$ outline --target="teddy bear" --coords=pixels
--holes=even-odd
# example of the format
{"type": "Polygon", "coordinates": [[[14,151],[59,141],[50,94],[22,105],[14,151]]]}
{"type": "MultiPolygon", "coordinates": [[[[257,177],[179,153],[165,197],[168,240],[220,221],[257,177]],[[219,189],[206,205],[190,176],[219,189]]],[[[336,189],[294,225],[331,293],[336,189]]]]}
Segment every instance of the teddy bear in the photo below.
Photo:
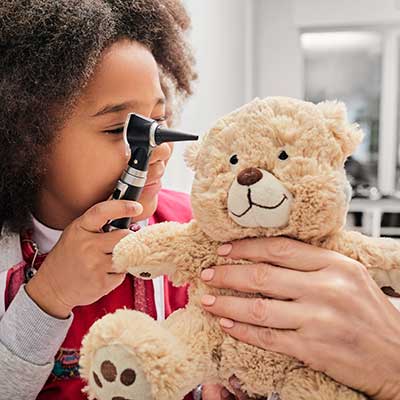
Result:
{"type": "Polygon", "coordinates": [[[226,334],[221,328],[218,319],[202,309],[200,298],[207,293],[249,297],[262,295],[240,293],[232,290],[211,288],[200,280],[201,271],[213,265],[249,263],[249,260],[235,260],[217,255],[217,248],[223,243],[245,238],[284,236],[341,253],[363,264],[379,287],[389,287],[400,294],[400,246],[394,239],[375,239],[344,229],[351,191],[344,169],[344,162],[362,140],[362,132],[358,126],[348,122],[345,104],[335,101],[327,101],[316,104],[286,97],[269,97],[252,101],[218,120],[202,139],[189,147],[185,155],[187,163],[195,172],[191,195],[194,219],[188,223],[165,222],[147,227],[122,239],[113,249],[113,264],[118,272],[127,272],[144,279],[152,279],[165,274],[177,286],[189,283],[189,301],[186,307],[175,312],[163,321],[156,321],[145,314],[133,310],[121,309],[98,320],[84,338],[81,351],[81,375],[88,383],[86,390],[90,399],[109,400],[180,400],[200,383],[219,383],[229,388],[229,378],[234,374],[240,381],[244,392],[253,398],[264,398],[274,393],[281,400],[352,400],[367,399],[364,395],[340,384],[321,372],[316,371],[293,357],[265,350],[239,341],[226,334]]]}

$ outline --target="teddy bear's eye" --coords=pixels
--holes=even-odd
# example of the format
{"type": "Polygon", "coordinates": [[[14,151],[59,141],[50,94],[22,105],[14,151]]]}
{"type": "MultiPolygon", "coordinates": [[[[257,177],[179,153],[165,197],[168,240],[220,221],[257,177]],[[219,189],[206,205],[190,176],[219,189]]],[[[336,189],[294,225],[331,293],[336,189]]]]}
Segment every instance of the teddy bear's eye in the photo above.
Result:
{"type": "Polygon", "coordinates": [[[285,160],[289,157],[287,153],[283,150],[279,155],[279,159],[281,160],[285,160]]]}
{"type": "Polygon", "coordinates": [[[234,165],[238,163],[239,159],[238,161],[238,158],[236,154],[232,156],[231,155],[230,162],[230,163],[234,165]]]}

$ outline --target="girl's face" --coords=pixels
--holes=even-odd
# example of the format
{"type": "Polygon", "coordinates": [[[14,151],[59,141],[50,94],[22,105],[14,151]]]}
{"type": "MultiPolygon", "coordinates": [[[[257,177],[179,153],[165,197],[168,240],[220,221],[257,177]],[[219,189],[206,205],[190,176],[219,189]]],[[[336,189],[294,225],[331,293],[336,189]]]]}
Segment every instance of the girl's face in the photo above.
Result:
{"type": "MultiPolygon", "coordinates": [[[[64,125],[49,157],[49,168],[40,192],[36,207],[33,213],[41,222],[53,228],[62,229],[96,203],[107,200],[112,193],[117,181],[129,161],[130,151],[121,132],[128,113],[133,112],[162,121],[165,117],[165,99],[161,88],[157,65],[150,51],[137,42],[124,40],[116,43],[106,50],[93,76],[77,102],[77,106],[64,125]]],[[[162,144],[152,152],[146,185],[139,200],[145,209],[137,220],[145,219],[153,213],[157,205],[157,195],[161,187],[160,181],[172,151],[172,144],[162,144]]]]}

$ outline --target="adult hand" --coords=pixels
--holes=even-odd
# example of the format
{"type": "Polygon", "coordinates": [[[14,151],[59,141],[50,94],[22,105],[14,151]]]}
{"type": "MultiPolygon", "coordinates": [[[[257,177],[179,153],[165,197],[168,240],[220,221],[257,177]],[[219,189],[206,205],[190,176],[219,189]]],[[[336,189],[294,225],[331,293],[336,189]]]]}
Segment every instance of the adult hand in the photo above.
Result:
{"type": "Polygon", "coordinates": [[[259,293],[269,298],[249,298],[205,295],[202,300],[205,309],[219,317],[222,328],[230,335],[242,341],[262,348],[296,357],[315,370],[322,371],[339,382],[365,393],[378,400],[400,400],[400,313],[389,301],[372,279],[363,265],[338,253],[286,238],[258,238],[243,240],[221,246],[218,252],[220,256],[228,256],[233,259],[245,259],[254,262],[248,265],[221,265],[202,271],[202,279],[212,287],[227,288],[249,293],[259,293]]]}

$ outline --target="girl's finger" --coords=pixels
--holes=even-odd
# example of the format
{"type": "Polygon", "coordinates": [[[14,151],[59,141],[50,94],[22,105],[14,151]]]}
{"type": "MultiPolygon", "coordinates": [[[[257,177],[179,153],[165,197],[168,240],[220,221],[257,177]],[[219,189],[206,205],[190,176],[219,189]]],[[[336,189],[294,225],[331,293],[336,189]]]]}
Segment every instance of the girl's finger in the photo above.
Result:
{"type": "Polygon", "coordinates": [[[102,227],[110,220],[112,220],[127,217],[132,217],[139,215],[143,212],[143,208],[141,204],[137,202],[126,200],[113,200],[111,201],[106,201],[96,204],[87,210],[82,216],[78,218],[80,227],[87,231],[97,233],[102,231],[102,227]]]}
{"type": "Polygon", "coordinates": [[[241,385],[239,380],[234,374],[229,380],[230,385],[231,385],[234,392],[235,396],[237,400],[250,400],[250,396],[249,398],[241,389],[241,385]]]}
{"type": "Polygon", "coordinates": [[[117,229],[112,231],[104,233],[98,234],[99,247],[100,246],[102,251],[106,254],[111,254],[113,251],[115,245],[121,240],[125,237],[130,234],[134,234],[131,230],[125,229],[117,229]]]}

